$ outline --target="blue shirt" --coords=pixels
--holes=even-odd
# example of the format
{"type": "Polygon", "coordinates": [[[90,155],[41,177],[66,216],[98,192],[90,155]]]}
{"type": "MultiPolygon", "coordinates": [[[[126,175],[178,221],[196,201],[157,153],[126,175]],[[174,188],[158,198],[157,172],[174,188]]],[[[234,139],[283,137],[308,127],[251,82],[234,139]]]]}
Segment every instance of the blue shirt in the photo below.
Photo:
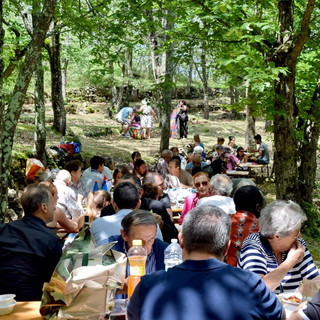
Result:
{"type": "MultiPolygon", "coordinates": [[[[153,244],[151,252],[148,254],[146,262],[146,274],[152,273],[152,272],[165,269],[164,260],[164,252],[168,244],[156,238],[153,244]]],[[[115,241],[119,241],[111,248],[113,249],[120,252],[125,253],[127,256],[127,252],[124,240],[123,240],[122,236],[113,236],[108,239],[109,241],[110,242],[115,241]]],[[[130,274],[129,264],[127,260],[126,276],[127,278],[130,274]]]]}
{"type": "Polygon", "coordinates": [[[212,258],[207,260],[186,260],[181,264],[166,271],[159,271],[143,277],[136,288],[127,308],[128,320],[206,320],[222,320],[281,319],[282,313],[282,308],[281,304],[274,294],[266,286],[259,276],[247,271],[232,267],[216,259],[212,258]]]}
{"type": "Polygon", "coordinates": [[[128,119],[129,115],[129,114],[133,112],[133,108],[131,107],[125,107],[123,108],[118,112],[117,117],[118,118],[122,120],[124,120],[128,119]]]}
{"type": "MultiPolygon", "coordinates": [[[[90,229],[93,240],[96,246],[99,246],[109,242],[108,238],[114,235],[120,235],[120,230],[122,229],[121,222],[124,217],[132,211],[132,209],[120,209],[117,213],[99,218],[94,221],[93,222],[90,229]]],[[[159,225],[157,225],[157,232],[156,237],[161,240],[163,239],[159,225]]]]}

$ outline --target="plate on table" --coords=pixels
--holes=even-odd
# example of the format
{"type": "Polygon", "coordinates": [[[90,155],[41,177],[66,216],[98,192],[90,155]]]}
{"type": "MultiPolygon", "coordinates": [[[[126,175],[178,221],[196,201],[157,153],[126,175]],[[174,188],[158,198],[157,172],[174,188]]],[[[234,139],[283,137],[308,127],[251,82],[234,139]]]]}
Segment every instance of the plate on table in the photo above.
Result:
{"type": "Polygon", "coordinates": [[[284,303],[292,305],[297,306],[302,302],[301,295],[299,292],[291,292],[287,293],[282,293],[278,295],[278,298],[284,303]]]}

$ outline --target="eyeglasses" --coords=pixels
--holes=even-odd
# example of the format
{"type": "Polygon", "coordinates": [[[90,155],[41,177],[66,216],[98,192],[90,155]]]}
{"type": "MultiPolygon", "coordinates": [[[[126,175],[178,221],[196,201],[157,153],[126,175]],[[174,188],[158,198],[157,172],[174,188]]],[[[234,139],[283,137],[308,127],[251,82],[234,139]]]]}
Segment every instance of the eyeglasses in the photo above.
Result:
{"type": "Polygon", "coordinates": [[[202,185],[203,186],[207,186],[208,185],[208,181],[205,181],[201,182],[195,183],[195,187],[198,188],[202,185]]]}
{"type": "Polygon", "coordinates": [[[299,229],[297,235],[293,237],[296,241],[300,236],[301,229],[300,231],[299,229]]]}

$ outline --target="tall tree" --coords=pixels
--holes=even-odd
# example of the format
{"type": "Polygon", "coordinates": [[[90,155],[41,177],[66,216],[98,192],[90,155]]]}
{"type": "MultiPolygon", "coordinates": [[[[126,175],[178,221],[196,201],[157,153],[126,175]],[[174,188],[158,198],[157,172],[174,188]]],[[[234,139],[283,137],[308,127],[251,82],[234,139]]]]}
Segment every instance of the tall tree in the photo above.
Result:
{"type": "Polygon", "coordinates": [[[28,47],[28,51],[22,64],[15,82],[14,88],[9,100],[8,105],[1,120],[3,130],[1,130],[0,137],[1,144],[0,165],[0,201],[1,205],[0,210],[0,218],[3,222],[4,214],[7,209],[7,195],[8,181],[10,172],[11,156],[14,136],[18,120],[20,116],[26,93],[28,87],[35,70],[37,63],[49,25],[53,15],[56,3],[56,0],[47,0],[43,1],[33,1],[33,8],[37,7],[41,7],[41,13],[35,17],[34,25],[35,27],[28,47]]]}
{"type": "Polygon", "coordinates": [[[66,113],[64,105],[63,92],[62,72],[61,63],[61,48],[60,37],[61,33],[60,26],[58,22],[54,21],[53,23],[52,34],[50,44],[45,46],[48,52],[49,56],[51,75],[51,98],[54,118],[53,121],[53,129],[58,132],[62,135],[65,135],[66,131],[66,113]]]}

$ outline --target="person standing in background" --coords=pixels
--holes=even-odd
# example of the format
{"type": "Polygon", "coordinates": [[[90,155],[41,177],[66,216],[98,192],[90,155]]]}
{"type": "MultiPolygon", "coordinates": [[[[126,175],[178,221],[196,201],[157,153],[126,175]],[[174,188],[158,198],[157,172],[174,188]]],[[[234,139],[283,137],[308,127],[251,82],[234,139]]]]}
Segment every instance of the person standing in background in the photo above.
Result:
{"type": "Polygon", "coordinates": [[[156,116],[156,115],[151,106],[149,101],[147,99],[143,99],[142,101],[142,105],[139,109],[138,112],[142,112],[141,119],[141,128],[144,129],[144,139],[150,139],[151,135],[152,121],[152,116],[156,116]]]}
{"type": "Polygon", "coordinates": [[[188,131],[188,121],[187,106],[185,102],[186,101],[182,101],[182,106],[181,104],[180,110],[177,116],[177,120],[179,123],[180,140],[181,139],[187,139],[188,131]]]}

